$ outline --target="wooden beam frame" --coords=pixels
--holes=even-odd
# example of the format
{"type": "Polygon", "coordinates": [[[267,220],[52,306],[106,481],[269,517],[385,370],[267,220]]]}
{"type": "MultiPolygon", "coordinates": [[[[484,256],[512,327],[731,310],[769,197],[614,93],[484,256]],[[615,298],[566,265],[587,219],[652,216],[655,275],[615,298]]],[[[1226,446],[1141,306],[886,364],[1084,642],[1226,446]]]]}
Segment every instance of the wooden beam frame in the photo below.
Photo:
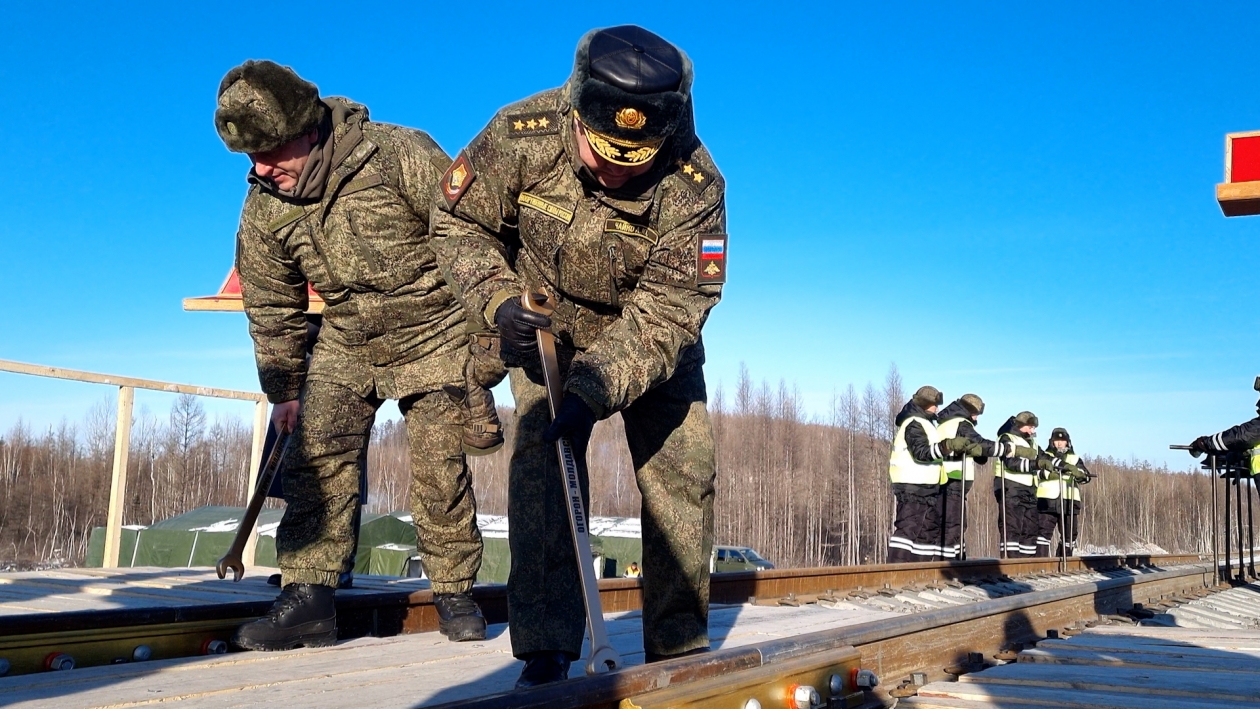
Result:
{"type": "MultiPolygon", "coordinates": [[[[253,441],[246,493],[246,500],[255,488],[267,424],[268,402],[264,394],[104,374],[4,360],[0,360],[0,371],[89,383],[117,386],[119,390],[114,456],[102,566],[108,568],[117,567],[119,562],[121,533],[126,491],[129,444],[135,389],[140,389],[255,402],[253,441]]],[[[254,565],[257,537],[255,530],[243,555],[243,560],[250,565],[254,565]]]]}

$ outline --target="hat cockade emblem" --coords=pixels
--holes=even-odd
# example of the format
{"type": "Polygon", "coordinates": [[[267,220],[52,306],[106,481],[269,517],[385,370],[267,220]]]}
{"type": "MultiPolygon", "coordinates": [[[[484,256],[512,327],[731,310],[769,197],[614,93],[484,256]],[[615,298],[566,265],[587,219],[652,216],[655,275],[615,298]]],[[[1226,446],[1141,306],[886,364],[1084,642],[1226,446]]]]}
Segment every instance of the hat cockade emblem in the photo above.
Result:
{"type": "Polygon", "coordinates": [[[631,107],[625,107],[618,111],[615,118],[615,122],[618,127],[637,130],[643,128],[647,121],[646,115],[639,110],[631,107]]]}

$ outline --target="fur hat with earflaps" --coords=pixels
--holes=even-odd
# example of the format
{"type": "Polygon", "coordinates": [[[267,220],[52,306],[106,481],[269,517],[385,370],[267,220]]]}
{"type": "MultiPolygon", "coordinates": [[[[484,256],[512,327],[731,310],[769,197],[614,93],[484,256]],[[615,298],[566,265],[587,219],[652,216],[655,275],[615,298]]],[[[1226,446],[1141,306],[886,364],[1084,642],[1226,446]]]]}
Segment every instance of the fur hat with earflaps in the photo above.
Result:
{"type": "Polygon", "coordinates": [[[912,398],[912,402],[921,408],[926,409],[932,406],[940,406],[943,402],[943,394],[937,388],[930,386],[923,386],[916,391],[912,398]]]}
{"type": "Polygon", "coordinates": [[[576,52],[574,70],[569,82],[571,102],[593,151],[608,161],[622,165],[639,165],[651,160],[667,138],[675,132],[687,117],[693,74],[691,61],[681,50],[654,33],[633,24],[588,32],[580,41],[576,52]]]}
{"type": "Polygon", "coordinates": [[[327,109],[320,100],[317,87],[299,77],[292,69],[267,60],[249,60],[227,72],[219,87],[214,121],[219,135],[231,152],[260,153],[272,150],[308,133],[318,127],[327,109]]]}

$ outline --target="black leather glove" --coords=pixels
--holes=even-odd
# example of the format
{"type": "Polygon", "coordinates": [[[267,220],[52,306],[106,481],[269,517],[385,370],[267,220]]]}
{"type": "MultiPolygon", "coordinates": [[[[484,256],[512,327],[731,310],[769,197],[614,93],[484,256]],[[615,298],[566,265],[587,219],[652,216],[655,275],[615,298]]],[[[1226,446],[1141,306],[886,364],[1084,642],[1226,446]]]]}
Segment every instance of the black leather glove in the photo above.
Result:
{"type": "Polygon", "coordinates": [[[537,345],[536,330],[550,328],[552,324],[551,318],[545,315],[529,311],[524,308],[519,298],[510,298],[500,305],[494,315],[495,324],[501,338],[501,345],[521,354],[537,353],[537,345]]]}
{"type": "Polygon", "coordinates": [[[553,443],[562,437],[568,438],[578,451],[584,450],[589,440],[596,418],[595,414],[580,397],[573,394],[566,394],[554,420],[543,435],[544,442],[553,443]]]}
{"type": "Polygon", "coordinates": [[[1207,453],[1216,451],[1212,436],[1199,436],[1190,446],[1190,452],[1197,458],[1199,454],[1207,453]]]}

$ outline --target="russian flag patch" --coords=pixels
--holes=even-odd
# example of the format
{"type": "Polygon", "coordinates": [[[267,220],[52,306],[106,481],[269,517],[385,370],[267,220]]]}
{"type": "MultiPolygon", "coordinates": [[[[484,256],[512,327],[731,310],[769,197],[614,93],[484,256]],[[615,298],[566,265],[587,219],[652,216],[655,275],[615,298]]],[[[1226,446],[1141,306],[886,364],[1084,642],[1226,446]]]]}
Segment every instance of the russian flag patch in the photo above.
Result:
{"type": "Polygon", "coordinates": [[[724,234],[706,234],[699,237],[697,252],[697,262],[696,285],[703,285],[724,284],[726,280],[726,270],[727,262],[726,253],[728,236],[724,234]]]}

